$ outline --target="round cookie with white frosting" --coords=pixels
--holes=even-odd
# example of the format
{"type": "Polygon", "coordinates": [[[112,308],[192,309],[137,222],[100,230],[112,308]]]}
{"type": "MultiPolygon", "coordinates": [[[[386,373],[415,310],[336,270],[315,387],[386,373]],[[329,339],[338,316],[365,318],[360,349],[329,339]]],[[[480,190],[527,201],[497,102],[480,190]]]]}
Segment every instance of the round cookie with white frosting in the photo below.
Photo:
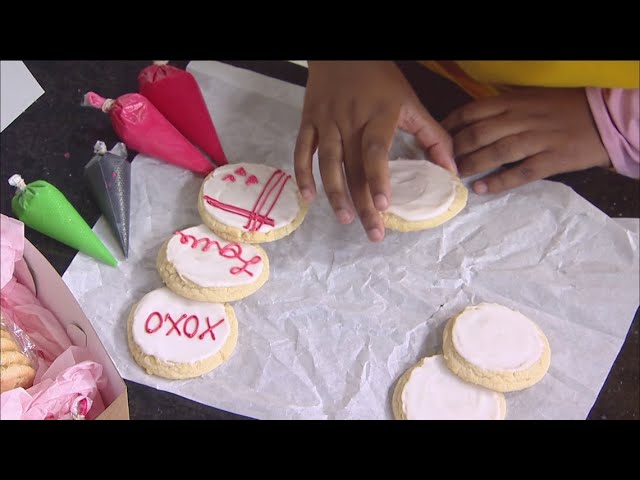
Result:
{"type": "Polygon", "coordinates": [[[500,392],[507,392],[521,390],[534,385],[544,377],[550,365],[551,351],[547,338],[540,328],[531,320],[521,313],[497,304],[484,303],[468,307],[457,316],[450,320],[445,327],[443,338],[443,350],[446,363],[452,371],[466,381],[500,392]]]}
{"type": "Polygon", "coordinates": [[[306,215],[308,207],[302,198],[295,182],[291,175],[277,168],[263,164],[237,163],[219,167],[206,177],[199,192],[198,209],[203,222],[218,235],[227,240],[254,243],[270,242],[287,236],[300,226],[306,215]]]}
{"type": "Polygon", "coordinates": [[[396,384],[392,399],[392,407],[395,418],[399,420],[503,420],[506,415],[506,402],[503,394],[464,381],[452,373],[447,367],[442,355],[434,355],[423,359],[402,375],[396,384]]]}
{"type": "Polygon", "coordinates": [[[174,235],[163,244],[158,254],[156,263],[157,269],[166,286],[176,293],[189,299],[208,302],[231,302],[247,297],[263,286],[269,277],[269,262],[266,252],[258,245],[232,242],[221,238],[204,225],[200,225],[176,231],[174,235]]]}
{"type": "Polygon", "coordinates": [[[128,345],[134,359],[147,373],[170,379],[184,379],[198,377],[216,368],[230,357],[236,347],[238,334],[238,325],[233,308],[227,304],[199,302],[183,298],[167,288],[160,288],[147,294],[132,308],[128,320],[128,345]]]}
{"type": "Polygon", "coordinates": [[[400,232],[418,231],[436,227],[453,218],[463,210],[467,203],[468,191],[457,176],[445,169],[427,160],[417,160],[398,159],[389,162],[389,169],[391,188],[391,201],[387,210],[382,214],[385,227],[400,232]]]}

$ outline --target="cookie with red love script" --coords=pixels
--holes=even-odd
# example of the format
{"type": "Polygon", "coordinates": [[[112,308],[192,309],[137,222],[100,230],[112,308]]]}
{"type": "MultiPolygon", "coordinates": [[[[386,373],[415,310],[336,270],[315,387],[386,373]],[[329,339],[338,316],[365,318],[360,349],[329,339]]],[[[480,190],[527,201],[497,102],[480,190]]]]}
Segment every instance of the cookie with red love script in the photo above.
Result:
{"type": "Polygon", "coordinates": [[[166,241],[160,249],[156,263],[157,270],[167,287],[176,293],[189,299],[210,302],[227,302],[239,300],[252,294],[262,287],[269,277],[269,260],[265,251],[258,245],[228,241],[223,239],[214,233],[204,224],[193,227],[177,230],[171,238],[166,241]]]}

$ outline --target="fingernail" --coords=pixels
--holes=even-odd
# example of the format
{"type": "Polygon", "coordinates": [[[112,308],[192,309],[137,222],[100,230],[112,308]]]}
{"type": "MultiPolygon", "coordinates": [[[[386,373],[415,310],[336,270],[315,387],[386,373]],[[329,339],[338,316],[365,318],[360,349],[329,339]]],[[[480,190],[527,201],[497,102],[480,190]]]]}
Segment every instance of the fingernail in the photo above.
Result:
{"type": "Polygon", "coordinates": [[[311,201],[313,198],[313,194],[311,190],[306,188],[301,190],[301,194],[304,200],[307,201],[311,201]]]}
{"type": "Polygon", "coordinates": [[[486,194],[488,191],[488,187],[486,183],[481,181],[479,181],[474,184],[474,189],[476,193],[482,195],[482,194],[486,194]]]}
{"type": "Polygon", "coordinates": [[[376,194],[374,198],[374,203],[375,207],[379,210],[386,210],[388,207],[388,200],[386,196],[382,194],[376,194]]]}
{"type": "Polygon", "coordinates": [[[374,228],[367,230],[368,239],[375,242],[380,241],[383,239],[383,234],[381,230],[377,228],[374,228]]]}
{"type": "Polygon", "coordinates": [[[352,217],[350,213],[345,209],[339,209],[336,213],[336,215],[340,223],[344,224],[349,223],[352,219],[352,217]]]}

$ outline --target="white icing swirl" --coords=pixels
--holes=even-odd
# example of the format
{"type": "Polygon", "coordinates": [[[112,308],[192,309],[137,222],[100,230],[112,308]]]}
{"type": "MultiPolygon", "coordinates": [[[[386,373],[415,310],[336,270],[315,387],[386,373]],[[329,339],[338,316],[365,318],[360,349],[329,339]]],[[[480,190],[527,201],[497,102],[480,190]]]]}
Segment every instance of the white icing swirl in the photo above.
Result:
{"type": "Polygon", "coordinates": [[[446,365],[443,355],[436,355],[425,359],[421,365],[413,369],[402,393],[402,404],[407,420],[502,420],[502,415],[500,394],[479,386],[465,382],[450,371],[446,365]]]}
{"type": "Polygon", "coordinates": [[[400,159],[389,162],[391,189],[391,203],[387,211],[392,214],[408,221],[423,221],[440,216],[446,212],[455,198],[455,192],[456,178],[452,173],[429,161],[423,160],[412,160],[400,159]]]}
{"type": "Polygon", "coordinates": [[[537,326],[528,318],[519,312],[497,304],[482,303],[476,306],[469,307],[458,316],[453,326],[452,333],[453,344],[457,352],[470,363],[485,370],[494,371],[511,371],[526,370],[540,360],[545,348],[545,343],[537,326]]]}

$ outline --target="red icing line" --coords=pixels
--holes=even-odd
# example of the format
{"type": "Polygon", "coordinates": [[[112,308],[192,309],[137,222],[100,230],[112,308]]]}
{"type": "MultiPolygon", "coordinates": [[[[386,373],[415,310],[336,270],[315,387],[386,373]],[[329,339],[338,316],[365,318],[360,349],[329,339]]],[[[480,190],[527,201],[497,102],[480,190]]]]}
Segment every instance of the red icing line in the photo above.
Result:
{"type": "Polygon", "coordinates": [[[199,335],[198,339],[202,340],[207,333],[210,333],[212,340],[215,341],[216,339],[213,329],[215,328],[224,322],[224,318],[220,319],[218,322],[213,325],[209,324],[209,319],[210,318],[206,317],[207,328],[203,333],[199,335]]]}
{"type": "MultiPolygon", "coordinates": [[[[209,204],[222,210],[247,218],[248,220],[244,228],[252,232],[258,231],[265,224],[271,226],[275,226],[274,221],[268,216],[279,199],[286,183],[292,177],[286,174],[281,170],[277,169],[270,177],[260,193],[251,211],[232,205],[221,202],[218,200],[205,195],[204,200],[209,204]],[[262,209],[270,197],[272,193],[278,186],[284,177],[284,180],[281,184],[266,214],[259,213],[262,209]],[[275,183],[270,185],[276,177],[275,183]]],[[[254,175],[251,176],[246,183],[249,184],[249,182],[254,175]]]]}
{"type": "Polygon", "coordinates": [[[224,177],[223,176],[223,181],[229,181],[234,182],[236,181],[235,177],[231,174],[229,174],[224,177]]]}
{"type": "MultiPolygon", "coordinates": [[[[243,208],[224,203],[206,195],[205,194],[204,199],[209,205],[222,209],[221,210],[236,214],[243,217],[248,218],[255,214],[243,208]]],[[[274,226],[274,220],[267,217],[259,216],[262,222],[267,225],[274,226]]]]}
{"type": "Polygon", "coordinates": [[[145,322],[145,331],[150,334],[152,334],[156,332],[162,327],[163,323],[163,319],[162,315],[158,312],[152,312],[147,318],[145,322]],[[149,322],[154,316],[158,316],[159,322],[157,328],[153,329],[149,328],[149,322]]]}
{"type": "MultiPolygon", "coordinates": [[[[271,192],[280,184],[280,187],[273,200],[270,207],[264,215],[268,217],[278,200],[285,186],[287,181],[291,178],[290,175],[286,175],[285,173],[280,171],[281,174],[272,188],[265,199],[266,203],[267,198],[271,196],[271,192]],[[284,177],[284,181],[280,182],[284,177]]],[[[257,229],[261,228],[262,225],[258,225],[257,229]]]]}
{"type": "Polygon", "coordinates": [[[193,338],[196,335],[199,328],[199,318],[194,315],[190,315],[186,320],[183,326],[183,331],[185,335],[189,338],[193,338]],[[195,327],[190,334],[187,331],[187,327],[189,324],[190,320],[195,320],[195,327]]]}
{"type": "Polygon", "coordinates": [[[274,207],[282,192],[286,183],[291,177],[289,174],[282,183],[278,192],[271,206],[267,211],[265,215],[266,216],[268,216],[274,207]]]}
{"type": "Polygon", "coordinates": [[[167,313],[165,317],[165,321],[169,321],[172,325],[170,329],[167,331],[166,336],[169,336],[174,329],[177,333],[179,337],[182,335],[179,329],[178,330],[178,326],[182,320],[184,320],[187,316],[188,315],[184,314],[176,321],[175,322],[169,313],[167,313]]]}
{"type": "MultiPolygon", "coordinates": [[[[151,334],[155,333],[161,329],[165,322],[168,322],[172,325],[165,335],[169,336],[174,329],[177,333],[181,337],[183,332],[188,339],[194,338],[197,334],[200,327],[200,321],[197,315],[192,315],[182,314],[176,322],[168,312],[164,317],[158,312],[154,310],[147,318],[145,322],[145,329],[147,333],[151,334]],[[159,322],[155,328],[150,328],[149,324],[150,320],[157,317],[159,322]],[[188,331],[188,325],[195,320],[195,327],[188,331]],[[182,326],[182,332],[178,327],[183,320],[186,320],[182,326]]],[[[198,340],[203,340],[208,332],[214,342],[216,339],[213,329],[214,329],[224,322],[224,318],[221,319],[213,325],[210,324],[209,317],[205,317],[207,328],[198,336],[198,340]]]]}
{"type": "Polygon", "coordinates": [[[228,243],[223,246],[217,241],[204,237],[196,239],[193,235],[185,235],[182,231],[178,231],[175,233],[181,236],[180,241],[183,244],[187,244],[191,239],[192,243],[191,248],[196,249],[201,241],[205,241],[205,245],[202,249],[203,252],[207,252],[212,245],[216,245],[219,255],[228,259],[237,259],[242,263],[242,267],[232,267],[229,272],[234,275],[237,275],[243,272],[247,273],[249,276],[253,276],[252,272],[248,270],[248,265],[256,264],[261,261],[261,257],[256,255],[249,260],[242,259],[242,247],[236,243],[228,243]]]}
{"type": "Polygon", "coordinates": [[[251,276],[253,276],[253,273],[247,270],[248,266],[252,264],[256,264],[260,262],[261,260],[262,259],[258,256],[254,256],[252,259],[247,262],[241,267],[233,267],[230,269],[230,273],[237,275],[243,272],[243,271],[250,275],[251,276]]]}
{"type": "Polygon", "coordinates": [[[236,169],[234,173],[235,173],[242,176],[246,176],[246,172],[244,168],[243,167],[239,167],[241,168],[236,169]]]}
{"type": "Polygon", "coordinates": [[[263,204],[271,193],[274,187],[271,187],[264,200],[262,200],[264,196],[267,189],[271,183],[274,178],[280,173],[280,170],[276,170],[270,177],[258,197],[248,218],[248,221],[244,228],[250,231],[257,231],[262,225],[262,224],[256,228],[255,217],[261,209],[263,204]]]}

